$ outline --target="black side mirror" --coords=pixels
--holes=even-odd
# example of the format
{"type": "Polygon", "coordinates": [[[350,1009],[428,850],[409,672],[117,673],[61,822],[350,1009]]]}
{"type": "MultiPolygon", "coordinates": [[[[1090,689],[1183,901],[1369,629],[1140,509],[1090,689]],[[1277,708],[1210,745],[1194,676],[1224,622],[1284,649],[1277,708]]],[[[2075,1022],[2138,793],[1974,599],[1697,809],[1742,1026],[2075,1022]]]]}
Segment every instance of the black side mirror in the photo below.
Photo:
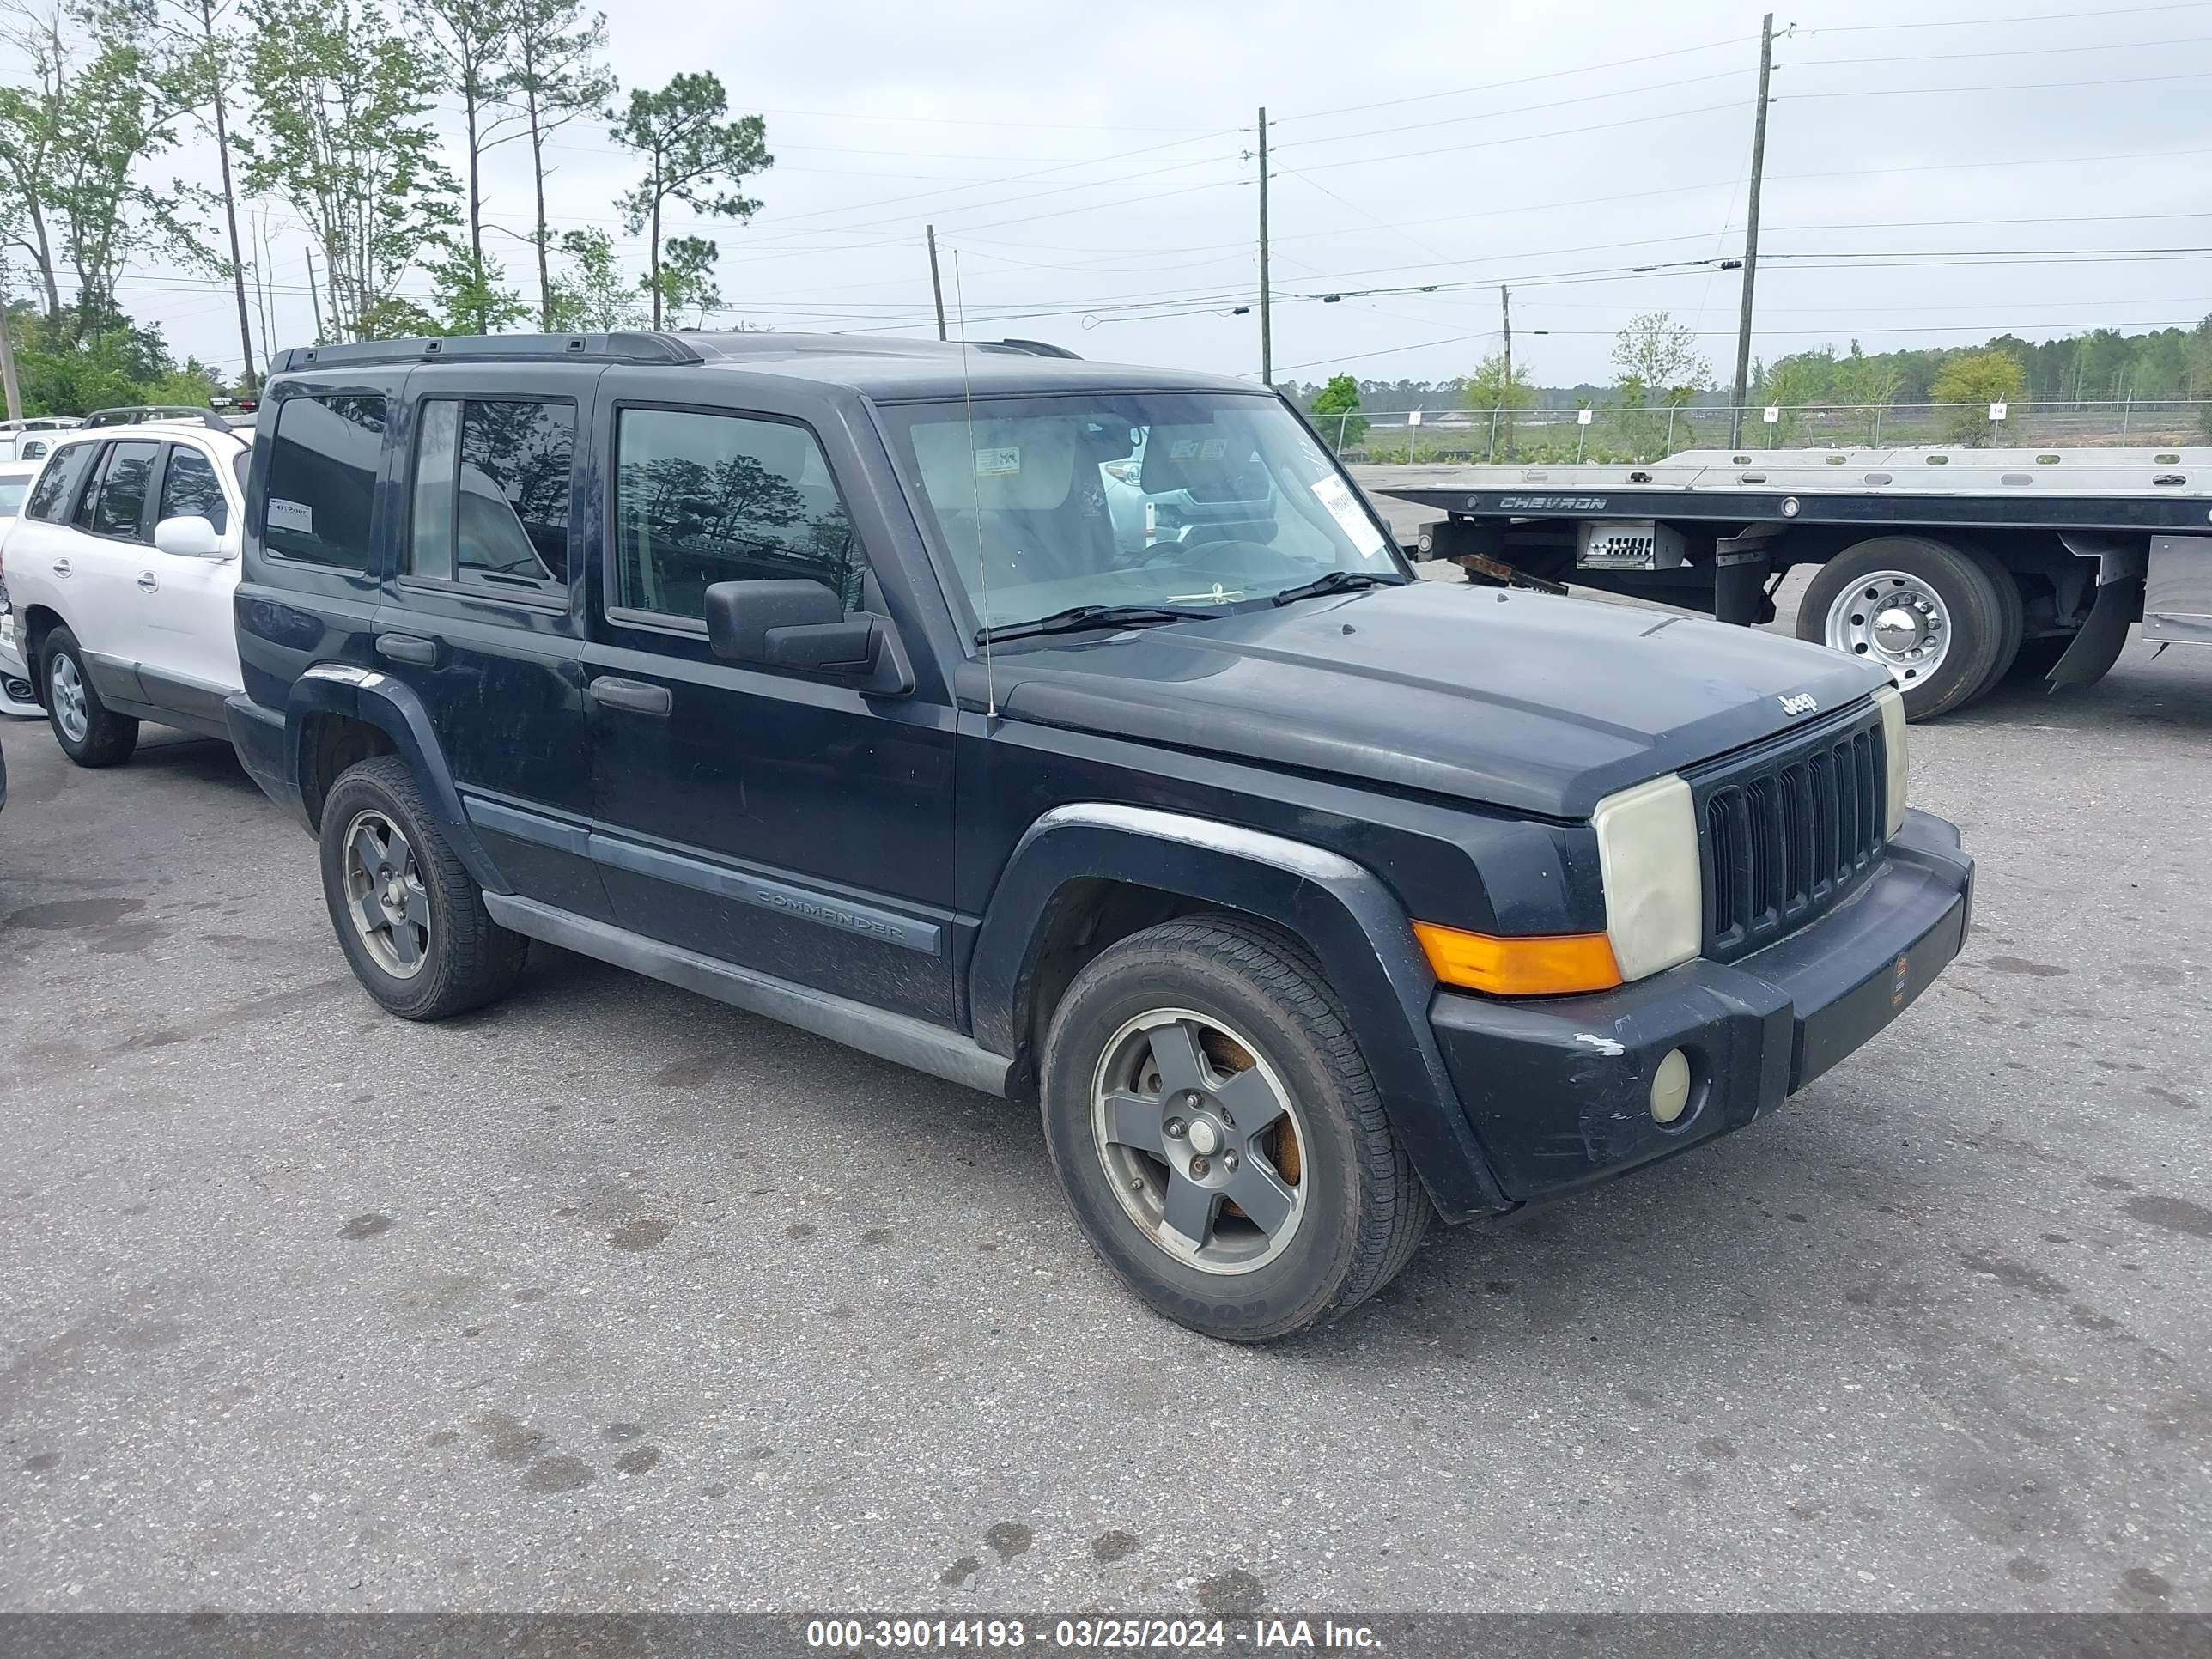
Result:
{"type": "Polygon", "coordinates": [[[722,581],[708,586],[703,597],[708,641],[714,654],[724,659],[819,672],[865,676],[875,667],[882,636],[878,618],[864,614],[847,614],[839,596],[823,582],[808,580],[722,581]]]}

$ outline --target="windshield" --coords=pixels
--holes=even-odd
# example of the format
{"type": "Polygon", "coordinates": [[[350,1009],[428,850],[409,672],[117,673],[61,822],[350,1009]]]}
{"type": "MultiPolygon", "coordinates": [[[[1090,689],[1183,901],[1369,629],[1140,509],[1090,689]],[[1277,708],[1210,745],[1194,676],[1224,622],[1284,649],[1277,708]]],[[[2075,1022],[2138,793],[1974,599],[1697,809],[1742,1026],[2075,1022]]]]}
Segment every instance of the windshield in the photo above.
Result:
{"type": "Polygon", "coordinates": [[[1297,418],[1272,398],[1227,394],[1142,393],[983,399],[963,403],[887,407],[882,413],[927,510],[921,514],[981,628],[998,628],[1090,605],[1209,608],[1263,601],[1339,570],[1395,582],[1405,575],[1381,525],[1297,418]]]}

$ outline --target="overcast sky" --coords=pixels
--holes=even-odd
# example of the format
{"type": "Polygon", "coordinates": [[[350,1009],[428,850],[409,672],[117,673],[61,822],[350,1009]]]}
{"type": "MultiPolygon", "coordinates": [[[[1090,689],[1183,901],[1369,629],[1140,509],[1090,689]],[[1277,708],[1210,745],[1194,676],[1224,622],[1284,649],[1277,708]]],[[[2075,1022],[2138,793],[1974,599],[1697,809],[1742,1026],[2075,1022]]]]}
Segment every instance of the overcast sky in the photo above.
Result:
{"type": "MultiPolygon", "coordinates": [[[[722,325],[933,332],[923,225],[937,225],[949,307],[963,302],[975,337],[1041,337],[1094,356],[1256,374],[1259,318],[1228,314],[1256,297],[1256,107],[1270,112],[1276,377],[1446,378],[1498,348],[1500,281],[1510,282],[1516,360],[1543,384],[1608,380],[1612,337],[1632,312],[1663,308],[1697,330],[1718,379],[1731,374],[1740,277],[1689,262],[1741,253],[1761,5],[1717,0],[1392,5],[1389,0],[1123,0],[1079,6],[1052,0],[704,4],[628,0],[611,10],[611,65],[625,89],[702,67],[721,76],[738,110],[764,113],[775,165],[748,186],[765,204],[750,225],[692,226],[721,243],[722,325]]],[[[1761,357],[1857,337],[1869,349],[2190,323],[2212,310],[2203,254],[2049,257],[2055,250],[2188,250],[2212,240],[2212,3],[2088,6],[2081,0],[1861,0],[1778,11],[1755,349],[1761,357]]],[[[634,172],[599,122],[578,122],[559,137],[555,229],[605,224],[637,260],[609,204],[634,172]]],[[[131,309],[164,326],[173,348],[235,368],[239,348],[227,290],[148,274],[125,289],[131,309]]],[[[302,238],[276,210],[280,345],[310,337],[302,238]]],[[[519,144],[491,164],[489,218],[527,229],[528,172],[519,144]]],[[[493,236],[519,283],[528,275],[528,248],[493,236]]]]}

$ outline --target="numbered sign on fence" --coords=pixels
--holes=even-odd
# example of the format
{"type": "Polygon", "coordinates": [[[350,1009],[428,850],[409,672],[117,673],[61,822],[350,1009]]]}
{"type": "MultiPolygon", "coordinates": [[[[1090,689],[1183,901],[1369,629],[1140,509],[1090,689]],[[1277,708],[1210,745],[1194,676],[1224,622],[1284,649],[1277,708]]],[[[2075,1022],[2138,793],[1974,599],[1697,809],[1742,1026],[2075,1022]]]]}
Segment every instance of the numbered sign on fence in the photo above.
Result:
{"type": "Polygon", "coordinates": [[[1763,410],[1763,418],[1765,422],[1771,424],[1778,423],[1781,417],[1781,411],[1779,406],[1765,406],[1763,410]]]}
{"type": "Polygon", "coordinates": [[[2008,417],[2008,404],[2003,402],[1993,402],[1989,404],[1988,417],[1993,423],[2005,421],[2008,417]]]}
{"type": "Polygon", "coordinates": [[[1587,426],[1592,423],[1593,410],[1587,407],[1577,410],[1577,425],[1587,426]]]}

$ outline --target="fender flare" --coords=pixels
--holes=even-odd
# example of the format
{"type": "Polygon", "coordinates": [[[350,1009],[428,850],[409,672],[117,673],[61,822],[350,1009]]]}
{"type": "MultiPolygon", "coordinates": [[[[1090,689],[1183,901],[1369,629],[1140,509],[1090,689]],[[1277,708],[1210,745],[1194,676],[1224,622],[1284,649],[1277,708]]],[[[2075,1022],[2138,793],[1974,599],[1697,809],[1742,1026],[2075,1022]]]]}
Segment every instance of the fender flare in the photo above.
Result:
{"type": "Polygon", "coordinates": [[[353,719],[381,730],[410,766],[441,832],[477,884],[487,892],[508,895],[512,891],[471,828],[428,713],[416,692],[389,674],[343,664],[326,663],[309,666],[294,682],[286,705],[284,747],[286,781],[295,799],[304,805],[308,798],[303,770],[307,723],[313,715],[329,714],[353,719]]]}
{"type": "Polygon", "coordinates": [[[1295,935],[1325,968],[1346,1006],[1394,1128],[1440,1212],[1449,1221],[1510,1209],[1460,1103],[1428,1019],[1436,982],[1401,902],[1376,875],[1343,855],[1282,836],[1172,811],[1109,803],[1075,803],[1048,810],[1029,828],[1010,858],[979,928],[969,971],[975,1039],[990,1051],[1018,1056],[1028,1039],[1024,1023],[1047,917],[1064,889],[1082,879],[1108,878],[1170,892],[1262,919],[1295,935]]]}

